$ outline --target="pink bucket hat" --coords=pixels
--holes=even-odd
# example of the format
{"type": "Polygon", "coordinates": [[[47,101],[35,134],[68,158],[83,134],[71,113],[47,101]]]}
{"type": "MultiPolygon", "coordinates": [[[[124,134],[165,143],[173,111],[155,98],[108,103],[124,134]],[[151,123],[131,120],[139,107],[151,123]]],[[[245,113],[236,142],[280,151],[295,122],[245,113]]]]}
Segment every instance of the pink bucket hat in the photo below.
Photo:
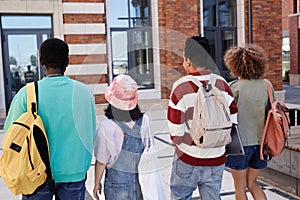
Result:
{"type": "Polygon", "coordinates": [[[115,77],[112,83],[109,87],[106,88],[105,94],[105,98],[110,104],[119,109],[124,110],[131,110],[135,108],[137,104],[138,97],[137,90],[138,89],[137,84],[129,75],[127,75],[122,74],[115,77]]]}

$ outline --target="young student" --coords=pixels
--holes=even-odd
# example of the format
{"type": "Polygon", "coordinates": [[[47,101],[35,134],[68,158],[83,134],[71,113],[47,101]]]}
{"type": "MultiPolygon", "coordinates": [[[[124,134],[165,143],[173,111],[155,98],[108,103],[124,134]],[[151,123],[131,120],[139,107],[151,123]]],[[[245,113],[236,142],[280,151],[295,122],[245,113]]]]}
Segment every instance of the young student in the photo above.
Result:
{"type": "MultiPolygon", "coordinates": [[[[170,187],[172,200],[179,199],[192,199],[192,194],[194,190],[198,188],[201,199],[220,199],[220,194],[222,178],[226,159],[225,146],[210,148],[201,148],[195,145],[187,127],[186,122],[190,127],[193,116],[193,111],[197,98],[197,92],[199,87],[185,76],[175,82],[171,92],[168,109],[168,123],[172,142],[176,145],[174,159],[172,169],[170,187]]],[[[230,109],[230,117],[232,122],[236,123],[237,108],[231,91],[225,80],[221,76],[211,73],[215,70],[213,62],[209,62],[210,58],[209,54],[210,48],[206,38],[199,36],[194,36],[187,39],[185,43],[183,63],[183,67],[188,74],[193,76],[206,86],[209,80],[212,76],[216,77],[215,85],[223,94],[230,109]]]]}
{"type": "Polygon", "coordinates": [[[257,185],[257,178],[261,169],[267,167],[267,160],[260,160],[260,146],[264,128],[265,118],[270,107],[268,96],[267,86],[262,78],[266,69],[267,59],[262,49],[257,46],[251,46],[245,47],[235,46],[226,51],[224,58],[225,63],[233,76],[238,78],[238,80],[233,82],[230,86],[233,92],[238,108],[238,125],[242,142],[244,146],[246,156],[234,156],[232,155],[227,157],[226,166],[230,168],[234,181],[236,200],[247,200],[246,189],[248,188],[254,199],[261,200],[266,199],[266,196],[262,189],[257,185]]]}
{"type": "Polygon", "coordinates": [[[152,138],[149,125],[150,123],[149,118],[146,114],[142,113],[138,105],[137,83],[129,76],[121,74],[114,78],[113,83],[105,90],[105,97],[109,104],[105,111],[105,116],[108,118],[99,123],[97,132],[94,153],[96,158],[94,184],[93,194],[96,199],[99,200],[100,195],[103,191],[101,181],[103,175],[105,170],[104,191],[105,199],[134,200],[143,200],[141,188],[138,177],[138,166],[141,155],[145,147],[152,138]]]}
{"type": "MultiPolygon", "coordinates": [[[[57,38],[52,38],[44,41],[40,47],[40,62],[44,66],[47,76],[38,82],[38,112],[43,121],[48,139],[50,152],[50,164],[54,179],[56,183],[55,185],[57,193],[61,200],[68,200],[73,199],[84,200],[86,187],[85,188],[86,175],[91,163],[94,140],[96,132],[96,119],[94,97],[91,91],[87,86],[64,75],[64,73],[69,62],[69,49],[67,43],[57,38]]],[[[23,87],[14,97],[7,116],[4,127],[4,131],[23,113],[27,110],[26,87],[23,87]]],[[[30,196],[23,196],[22,200],[33,200],[37,199],[52,200],[53,192],[50,191],[47,181],[37,192],[30,196]]]]}

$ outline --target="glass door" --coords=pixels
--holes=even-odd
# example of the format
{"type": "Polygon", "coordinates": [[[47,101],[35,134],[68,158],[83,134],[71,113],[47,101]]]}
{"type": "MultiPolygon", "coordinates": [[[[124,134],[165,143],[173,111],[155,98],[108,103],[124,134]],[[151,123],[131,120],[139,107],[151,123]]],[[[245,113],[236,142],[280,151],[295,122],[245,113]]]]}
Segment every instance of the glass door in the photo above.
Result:
{"type": "Polygon", "coordinates": [[[38,79],[38,65],[37,61],[38,53],[36,48],[37,44],[36,35],[7,35],[8,43],[9,68],[11,77],[12,97],[26,83],[34,81],[38,79]]]}
{"type": "Polygon", "coordinates": [[[233,45],[236,45],[237,41],[236,12],[236,4],[235,0],[212,0],[210,1],[203,1],[204,6],[203,13],[204,34],[209,41],[211,48],[211,56],[215,62],[218,67],[219,72],[227,81],[231,81],[233,79],[230,75],[230,71],[226,67],[223,61],[225,51],[233,45]]]}
{"type": "Polygon", "coordinates": [[[51,20],[51,16],[1,16],[2,35],[3,63],[5,93],[6,109],[8,111],[11,100],[21,87],[23,87],[26,83],[38,80],[44,77],[45,73],[42,67],[39,63],[39,45],[45,40],[51,37],[53,31],[48,27],[52,27],[51,20]],[[34,23],[35,20],[40,21],[44,22],[39,25],[39,23],[34,23]],[[25,23],[20,23],[23,19],[25,23]]]}

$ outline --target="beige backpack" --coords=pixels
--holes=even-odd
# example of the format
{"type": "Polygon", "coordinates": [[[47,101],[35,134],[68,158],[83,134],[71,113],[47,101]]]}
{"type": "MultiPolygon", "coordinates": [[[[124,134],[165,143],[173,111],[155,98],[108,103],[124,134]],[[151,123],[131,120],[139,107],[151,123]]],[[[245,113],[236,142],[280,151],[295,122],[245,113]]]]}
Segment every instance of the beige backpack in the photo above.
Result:
{"type": "Polygon", "coordinates": [[[193,140],[196,145],[202,148],[209,148],[225,146],[231,142],[231,136],[232,122],[230,118],[230,111],[225,98],[221,91],[214,85],[217,79],[216,75],[210,74],[210,79],[207,85],[202,84],[196,77],[189,75],[186,79],[190,80],[199,87],[197,94],[197,98],[196,103],[194,107],[193,118],[190,126],[186,121],[186,123],[190,134],[193,140]]]}

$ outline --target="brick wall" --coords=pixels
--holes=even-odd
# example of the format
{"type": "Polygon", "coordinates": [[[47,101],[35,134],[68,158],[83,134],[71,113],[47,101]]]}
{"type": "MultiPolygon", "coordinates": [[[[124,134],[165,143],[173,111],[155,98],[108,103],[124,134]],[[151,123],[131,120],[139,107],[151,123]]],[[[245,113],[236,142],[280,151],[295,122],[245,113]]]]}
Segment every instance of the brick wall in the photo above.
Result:
{"type": "Polygon", "coordinates": [[[294,13],[294,9],[296,6],[297,5],[293,5],[297,2],[293,0],[282,0],[282,24],[283,30],[288,30],[289,28],[289,20],[288,15],[292,14],[294,13]]]}
{"type": "Polygon", "coordinates": [[[160,53],[161,75],[161,84],[162,98],[169,98],[170,91],[174,82],[185,73],[182,66],[182,59],[184,44],[186,38],[195,35],[199,34],[200,4],[200,0],[191,0],[187,2],[186,0],[158,0],[158,11],[159,33],[160,53]]]}
{"type": "MultiPolygon", "coordinates": [[[[84,7],[82,12],[77,10],[73,13],[72,11],[64,12],[63,15],[63,24],[75,24],[86,24],[93,25],[106,23],[106,17],[105,13],[98,12],[93,9],[89,6],[90,11],[84,12],[84,7]]],[[[86,74],[85,70],[79,70],[78,74],[75,69],[71,74],[66,73],[72,78],[93,87],[91,88],[94,93],[96,103],[104,103],[105,101],[103,92],[98,93],[97,87],[102,84],[108,84],[108,78],[107,74],[97,74],[96,75],[97,70],[94,70],[96,74],[91,73],[86,74]]],[[[85,45],[93,44],[92,45],[102,44],[106,44],[107,36],[106,34],[94,33],[83,33],[74,31],[76,33],[65,33],[64,39],[70,46],[75,45],[83,45],[81,49],[85,49],[85,45]]],[[[69,68],[75,66],[81,66],[81,69],[88,66],[93,66],[103,64],[107,64],[108,60],[107,58],[107,54],[101,54],[92,52],[87,53],[83,53],[77,52],[74,54],[70,53],[70,59],[69,68]]],[[[71,3],[75,4],[75,9],[77,3],[81,6],[86,6],[92,3],[104,3],[105,7],[105,0],[62,0],[63,4],[71,3]]],[[[97,6],[100,4],[92,4],[97,6]]]]}
{"type": "MultiPolygon", "coordinates": [[[[198,0],[189,1],[190,6],[186,6],[186,1],[182,0],[158,0],[158,13],[160,32],[160,52],[161,74],[161,80],[162,98],[168,98],[172,84],[172,83],[185,73],[182,67],[182,58],[184,42],[187,36],[195,35],[199,33],[199,10],[200,6],[198,0]]],[[[282,5],[281,1],[269,1],[252,0],[252,42],[257,44],[263,47],[269,59],[268,66],[265,76],[272,81],[276,90],[282,90],[282,79],[277,77],[282,77],[282,59],[281,55],[282,37],[282,19],[280,14],[282,9],[282,5]],[[275,27],[274,24],[278,24],[275,27]]],[[[245,23],[246,27],[245,32],[246,43],[249,43],[248,24],[248,1],[245,1],[245,23]]]]}
{"type": "MultiPolygon", "coordinates": [[[[176,80],[185,74],[182,64],[182,59],[184,44],[187,37],[199,34],[200,18],[200,0],[192,0],[188,2],[188,6],[186,0],[158,0],[159,45],[160,51],[160,60],[161,94],[163,99],[168,98],[173,84],[176,80]]],[[[281,1],[268,1],[252,0],[252,42],[257,44],[264,48],[269,58],[269,67],[266,73],[266,77],[270,79],[274,85],[275,90],[282,90],[282,86],[281,73],[281,60],[282,26],[281,28],[282,20],[281,15],[282,5],[281,1]]],[[[105,14],[64,14],[63,19],[65,23],[106,23],[106,18],[105,14]]],[[[66,34],[64,39],[69,43],[76,44],[103,43],[106,39],[106,34],[100,34],[70,35],[66,34]]],[[[99,54],[95,55],[70,55],[70,64],[77,64],[83,62],[90,64],[101,63],[108,63],[107,55],[99,54]]],[[[71,77],[87,84],[99,84],[108,83],[107,74],[103,74],[100,76],[93,75],[76,75],[71,77]]],[[[247,1],[245,1],[245,33],[246,43],[249,43],[248,26],[248,8],[247,1]]],[[[63,2],[105,2],[104,0],[63,0],[63,2]]],[[[102,94],[95,94],[96,103],[101,103],[105,102],[102,94]]]]}
{"type": "Polygon", "coordinates": [[[299,57],[300,53],[300,31],[298,28],[298,15],[294,15],[296,16],[291,16],[289,17],[290,35],[290,74],[300,74],[300,61],[299,57]]]}
{"type": "MultiPolygon", "coordinates": [[[[268,69],[266,70],[265,77],[271,80],[271,81],[274,86],[275,90],[282,90],[282,51],[281,53],[282,45],[282,20],[281,15],[282,5],[281,1],[274,1],[268,0],[264,1],[258,0],[252,0],[252,42],[262,47],[266,53],[268,57],[268,69]]],[[[248,24],[248,6],[246,2],[245,7],[246,15],[245,13],[246,33],[246,42],[249,43],[248,24]]]]}

